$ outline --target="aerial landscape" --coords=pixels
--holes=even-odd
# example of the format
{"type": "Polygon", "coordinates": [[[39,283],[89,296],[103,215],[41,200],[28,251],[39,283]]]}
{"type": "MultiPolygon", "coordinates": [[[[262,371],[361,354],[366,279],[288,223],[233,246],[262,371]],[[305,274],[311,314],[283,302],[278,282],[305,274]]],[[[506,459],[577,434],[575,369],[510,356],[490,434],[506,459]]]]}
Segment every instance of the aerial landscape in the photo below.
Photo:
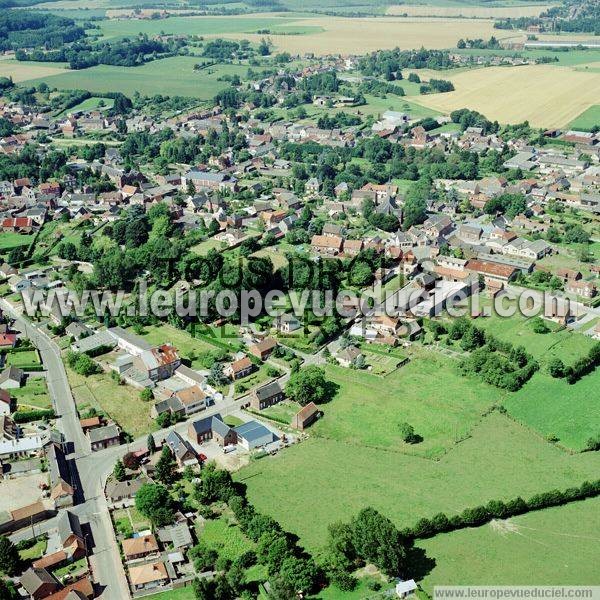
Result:
{"type": "Polygon", "coordinates": [[[0,600],[129,600],[353,600],[535,597],[600,599],[600,1],[580,0],[0,0],[0,600]]]}

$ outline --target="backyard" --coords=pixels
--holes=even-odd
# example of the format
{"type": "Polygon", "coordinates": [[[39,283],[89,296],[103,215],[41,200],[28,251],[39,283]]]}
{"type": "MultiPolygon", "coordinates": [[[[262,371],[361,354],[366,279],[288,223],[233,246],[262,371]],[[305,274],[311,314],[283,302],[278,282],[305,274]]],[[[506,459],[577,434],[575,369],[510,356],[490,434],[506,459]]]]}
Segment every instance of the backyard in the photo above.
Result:
{"type": "Polygon", "coordinates": [[[20,388],[10,390],[11,396],[15,397],[19,408],[28,407],[32,407],[36,409],[46,409],[51,408],[51,403],[47,387],[46,380],[42,377],[29,376],[24,386],[20,388]]]}

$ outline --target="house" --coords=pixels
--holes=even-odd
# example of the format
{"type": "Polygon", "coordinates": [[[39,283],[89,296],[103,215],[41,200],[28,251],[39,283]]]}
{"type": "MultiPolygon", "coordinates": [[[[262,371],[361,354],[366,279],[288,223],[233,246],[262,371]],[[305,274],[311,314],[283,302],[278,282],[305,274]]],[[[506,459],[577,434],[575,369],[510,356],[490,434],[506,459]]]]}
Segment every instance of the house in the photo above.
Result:
{"type": "Polygon", "coordinates": [[[396,585],[395,591],[398,598],[405,598],[412,594],[414,594],[417,589],[417,585],[413,579],[405,581],[399,581],[396,585]]]}
{"type": "Polygon", "coordinates": [[[465,266],[466,269],[471,272],[484,277],[484,280],[494,280],[501,281],[505,283],[511,281],[518,274],[518,269],[513,266],[506,264],[501,264],[483,260],[473,259],[467,262],[465,266]]]}
{"type": "Polygon", "coordinates": [[[21,585],[31,597],[35,600],[43,599],[58,591],[61,587],[60,583],[47,571],[42,568],[41,569],[30,567],[21,577],[19,581],[21,585]]]}
{"type": "Polygon", "coordinates": [[[291,426],[302,431],[318,419],[321,413],[317,406],[314,402],[310,402],[294,415],[291,422],[291,426]]]}
{"type": "Polygon", "coordinates": [[[270,356],[277,345],[276,340],[270,337],[268,337],[258,343],[253,345],[249,347],[249,353],[256,357],[262,361],[264,361],[270,356]]]}
{"type": "Polygon", "coordinates": [[[143,476],[138,477],[138,478],[121,482],[111,479],[106,483],[106,496],[110,503],[115,504],[121,502],[125,502],[133,500],[141,487],[148,482],[147,478],[143,476]]]}
{"type": "Polygon", "coordinates": [[[349,367],[355,364],[359,357],[363,356],[362,352],[355,346],[351,345],[337,352],[336,359],[340,365],[345,367],[349,367]]]}
{"type": "Polygon", "coordinates": [[[246,355],[244,357],[235,361],[231,363],[224,369],[224,373],[228,376],[234,381],[242,378],[250,374],[254,369],[254,365],[246,355]]]}
{"type": "Polygon", "coordinates": [[[55,568],[62,564],[71,563],[86,556],[86,544],[78,516],[68,510],[59,513],[57,529],[57,536],[60,547],[55,551],[42,557],[33,563],[34,568],[55,568]]]}
{"type": "Polygon", "coordinates": [[[4,369],[0,375],[0,389],[6,390],[7,389],[16,389],[21,387],[25,377],[24,371],[19,368],[11,366],[4,369]]]}
{"type": "Polygon", "coordinates": [[[113,423],[106,426],[88,430],[87,435],[90,442],[90,447],[93,452],[108,448],[109,447],[120,444],[120,431],[117,425],[113,423]]]}
{"type": "Polygon", "coordinates": [[[251,397],[251,405],[254,410],[262,410],[280,402],[284,399],[284,393],[277,381],[273,382],[253,390],[251,397]]]}
{"type": "Polygon", "coordinates": [[[185,440],[175,431],[171,431],[167,437],[165,442],[171,451],[177,462],[179,467],[192,466],[197,464],[198,460],[196,453],[189,443],[185,440]]]}
{"type": "Polygon", "coordinates": [[[14,408],[14,401],[11,396],[10,393],[3,389],[0,389],[0,416],[9,416],[13,412],[14,408]]]}
{"type": "Polygon", "coordinates": [[[134,367],[141,371],[152,381],[160,381],[171,377],[176,369],[180,366],[181,362],[177,350],[169,344],[164,344],[160,346],[145,350],[138,356],[134,357],[133,363],[134,367]]]}
{"type": "Polygon", "coordinates": [[[250,421],[239,426],[234,429],[237,435],[237,439],[238,445],[242,446],[247,451],[267,445],[273,442],[276,438],[270,430],[262,424],[255,421],[250,421]]]}
{"type": "Polygon", "coordinates": [[[341,237],[329,235],[314,235],[311,240],[311,248],[319,254],[333,256],[339,254],[342,250],[343,244],[343,240],[341,237]]]}
{"type": "Polygon", "coordinates": [[[169,582],[169,578],[165,564],[162,562],[155,562],[129,568],[129,577],[133,591],[151,590],[169,582]]]}
{"type": "Polygon", "coordinates": [[[305,184],[305,191],[309,194],[318,194],[319,191],[321,186],[320,185],[319,181],[315,178],[313,177],[308,180],[305,184]]]}
{"type": "Polygon", "coordinates": [[[223,420],[220,414],[215,414],[217,415],[207,417],[189,424],[188,429],[188,437],[195,443],[200,444],[213,438],[213,424],[217,421],[223,423],[223,420]]]}
{"type": "Polygon", "coordinates": [[[123,540],[122,545],[124,557],[127,562],[147,557],[151,555],[157,555],[160,551],[158,543],[155,536],[153,534],[149,534],[123,540]]]}
{"type": "Polygon", "coordinates": [[[184,415],[190,415],[205,409],[207,396],[203,390],[198,385],[194,385],[178,391],[174,395],[177,399],[183,408],[184,415]]]}
{"type": "Polygon", "coordinates": [[[302,326],[298,319],[293,315],[289,314],[285,314],[276,317],[275,322],[275,328],[280,332],[284,334],[289,334],[301,328],[302,326]]]}
{"type": "Polygon", "coordinates": [[[212,432],[213,440],[217,442],[222,447],[231,446],[237,443],[238,440],[236,432],[228,425],[219,419],[212,419],[212,432]]]}
{"type": "Polygon", "coordinates": [[[89,430],[94,429],[103,425],[102,419],[98,416],[88,418],[80,419],[80,425],[85,435],[89,430]]]}
{"type": "Polygon", "coordinates": [[[568,280],[565,286],[565,291],[583,297],[588,298],[592,298],[596,295],[597,289],[595,283],[590,281],[586,281],[568,280]]]}
{"type": "Polygon", "coordinates": [[[71,474],[71,470],[61,446],[52,442],[46,449],[46,455],[50,480],[50,498],[54,503],[55,507],[65,507],[73,505],[75,492],[72,485],[71,474]]]}
{"type": "Polygon", "coordinates": [[[172,546],[177,551],[187,550],[193,546],[193,539],[188,525],[186,521],[182,521],[162,528],[157,531],[158,538],[163,544],[172,546]]]}
{"type": "Polygon", "coordinates": [[[9,333],[3,332],[5,333],[0,333],[0,348],[13,348],[16,346],[17,338],[17,334],[13,333],[9,333]]]}

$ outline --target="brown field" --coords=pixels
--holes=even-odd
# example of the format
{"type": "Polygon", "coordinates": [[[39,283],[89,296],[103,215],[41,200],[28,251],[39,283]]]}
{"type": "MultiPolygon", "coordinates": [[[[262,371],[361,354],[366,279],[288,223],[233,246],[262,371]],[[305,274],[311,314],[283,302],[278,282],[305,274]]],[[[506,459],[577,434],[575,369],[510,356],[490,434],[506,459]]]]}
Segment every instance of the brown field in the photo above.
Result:
{"type": "MultiPolygon", "coordinates": [[[[480,19],[390,18],[363,18],[320,17],[294,21],[292,28],[300,30],[304,27],[321,27],[324,31],[307,33],[302,35],[268,35],[277,51],[287,51],[293,54],[313,53],[319,55],[335,53],[352,54],[358,51],[362,53],[391,48],[411,49],[422,47],[437,49],[455,47],[459,38],[488,38],[494,35],[498,37],[515,37],[514,32],[502,32],[493,28],[493,21],[480,19]]],[[[258,43],[265,35],[244,33],[230,34],[225,33],[210,37],[225,37],[237,39],[247,39],[258,43]]]]}
{"type": "Polygon", "coordinates": [[[494,67],[465,71],[455,74],[445,72],[443,77],[452,81],[456,89],[454,92],[419,97],[418,102],[423,105],[446,113],[459,108],[467,108],[478,110],[488,118],[503,123],[515,123],[527,120],[534,126],[545,127],[558,127],[565,126],[585,110],[597,102],[600,97],[600,78],[597,73],[592,72],[576,71],[572,68],[549,65],[531,65],[520,67],[494,67]]]}
{"type": "Polygon", "coordinates": [[[523,17],[536,16],[555,5],[549,4],[537,4],[535,5],[512,6],[502,7],[472,6],[438,6],[410,5],[395,5],[387,8],[386,14],[393,15],[423,16],[454,17],[491,18],[523,17]]]}
{"type": "Polygon", "coordinates": [[[4,59],[0,59],[0,76],[7,77],[11,77],[15,83],[38,78],[46,77],[62,73],[66,70],[62,67],[49,65],[37,64],[33,64],[4,59]]]}

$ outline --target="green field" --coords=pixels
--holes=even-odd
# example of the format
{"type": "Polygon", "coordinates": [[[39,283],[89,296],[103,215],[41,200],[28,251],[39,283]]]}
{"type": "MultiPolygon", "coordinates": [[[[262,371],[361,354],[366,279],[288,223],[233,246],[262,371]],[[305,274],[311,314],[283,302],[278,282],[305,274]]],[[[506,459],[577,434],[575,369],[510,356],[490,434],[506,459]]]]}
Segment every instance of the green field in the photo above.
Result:
{"type": "Polygon", "coordinates": [[[480,527],[439,535],[432,539],[420,541],[418,547],[424,549],[430,565],[434,560],[434,566],[421,582],[423,589],[432,595],[434,585],[514,585],[521,584],[544,585],[597,585],[599,580],[597,565],[598,545],[600,541],[600,497],[559,507],[546,509],[515,517],[507,521],[497,521],[480,527]]]}
{"type": "Polygon", "coordinates": [[[111,98],[95,97],[91,97],[72,107],[61,112],[56,116],[60,116],[79,111],[87,111],[102,110],[102,111],[110,109],[114,104],[114,100],[111,98]],[[103,102],[103,106],[99,105],[103,102]]]}
{"type": "Polygon", "coordinates": [[[26,83],[34,85],[42,81],[53,87],[60,89],[84,89],[94,93],[121,92],[131,97],[137,90],[140,94],[152,96],[156,94],[175,95],[194,97],[204,100],[212,99],[216,93],[229,86],[229,82],[217,80],[225,75],[245,75],[248,66],[238,65],[219,65],[195,72],[192,67],[199,61],[198,57],[188,56],[177,56],[154,61],[135,67],[123,67],[103,65],[80,70],[66,72],[31,80],[26,83]]]}
{"type": "Polygon", "coordinates": [[[440,456],[456,442],[466,437],[485,411],[503,399],[503,394],[495,388],[474,380],[465,380],[456,370],[456,361],[435,352],[423,350],[412,356],[408,364],[384,378],[361,371],[327,365],[327,378],[339,385],[339,391],[333,400],[323,405],[324,417],[310,429],[313,435],[361,447],[377,448],[414,454],[431,458],[440,456]],[[407,444],[400,439],[399,425],[407,421],[424,440],[418,444],[407,444]]]}
{"type": "Polygon", "coordinates": [[[511,415],[528,426],[533,428],[545,436],[557,436],[560,444],[577,451],[584,449],[588,439],[600,435],[600,413],[598,409],[597,392],[600,388],[600,369],[586,376],[574,385],[570,385],[563,379],[555,379],[544,372],[539,372],[518,392],[507,397],[503,404],[511,415]]]}
{"type": "MultiPolygon", "coordinates": [[[[288,530],[299,535],[303,544],[315,551],[324,543],[327,525],[334,521],[348,519],[362,508],[369,505],[381,511],[401,527],[411,526],[420,518],[442,512],[451,515],[494,499],[508,499],[520,495],[525,497],[554,488],[565,488],[596,477],[600,466],[600,453],[570,455],[543,440],[503,415],[493,412],[474,427],[469,438],[458,444],[438,461],[333,440],[313,438],[253,463],[236,474],[235,479],[246,484],[250,501],[260,510],[272,516],[288,530]],[[306,508],[310,506],[310,518],[306,517],[306,508]]],[[[330,418],[326,404],[324,421],[330,418]]]]}
{"type": "Polygon", "coordinates": [[[33,239],[33,235],[28,235],[10,232],[3,232],[0,238],[0,251],[7,251],[20,246],[26,246],[30,245],[33,239]]]}
{"type": "Polygon", "coordinates": [[[191,585],[189,586],[170,591],[154,594],[150,596],[151,600],[195,600],[196,598],[195,594],[191,585]]]}
{"type": "Polygon", "coordinates": [[[232,33],[251,33],[261,30],[279,26],[292,24],[293,20],[288,18],[270,17],[265,18],[255,17],[238,17],[234,18],[223,16],[217,17],[172,17],[168,19],[150,20],[107,20],[100,23],[101,31],[104,38],[116,38],[130,36],[140,33],[151,35],[157,35],[161,33],[184,35],[214,35],[232,33]]]}
{"type": "Polygon", "coordinates": [[[31,366],[36,366],[40,365],[40,359],[37,350],[27,350],[25,351],[8,353],[6,357],[6,365],[14,366],[26,370],[31,366]]]}
{"type": "Polygon", "coordinates": [[[590,131],[594,127],[600,127],[600,104],[590,107],[570,123],[570,128],[576,130],[590,131]]]}

